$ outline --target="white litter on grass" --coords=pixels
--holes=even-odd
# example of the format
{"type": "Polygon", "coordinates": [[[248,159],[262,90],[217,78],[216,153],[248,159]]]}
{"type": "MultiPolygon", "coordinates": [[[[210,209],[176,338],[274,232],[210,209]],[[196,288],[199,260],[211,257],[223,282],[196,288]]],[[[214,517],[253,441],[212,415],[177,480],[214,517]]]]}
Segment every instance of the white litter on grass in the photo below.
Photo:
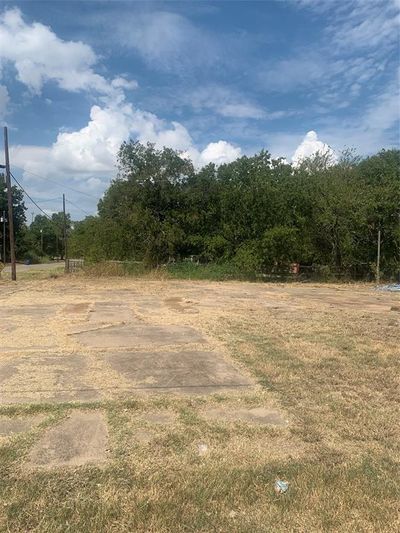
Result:
{"type": "Polygon", "coordinates": [[[205,456],[208,452],[208,445],[204,443],[200,443],[199,445],[198,443],[198,452],[199,456],[205,456]]]}

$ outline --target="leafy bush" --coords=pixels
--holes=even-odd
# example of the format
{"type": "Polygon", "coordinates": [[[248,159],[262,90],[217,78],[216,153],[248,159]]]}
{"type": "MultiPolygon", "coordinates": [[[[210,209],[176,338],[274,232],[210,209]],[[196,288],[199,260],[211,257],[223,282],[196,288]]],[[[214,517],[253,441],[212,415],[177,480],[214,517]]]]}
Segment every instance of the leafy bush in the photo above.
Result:
{"type": "Polygon", "coordinates": [[[36,251],[30,250],[24,254],[24,262],[29,262],[29,264],[39,264],[42,262],[42,258],[41,257],[36,251]]]}
{"type": "Polygon", "coordinates": [[[251,241],[240,246],[236,253],[234,260],[234,264],[236,265],[238,270],[247,276],[254,277],[261,272],[263,263],[263,258],[261,246],[258,241],[251,241]]]}
{"type": "Polygon", "coordinates": [[[166,270],[169,276],[169,277],[179,279],[202,280],[220,281],[231,280],[245,280],[250,278],[243,272],[232,262],[200,264],[189,262],[181,262],[167,265],[166,270]]]}

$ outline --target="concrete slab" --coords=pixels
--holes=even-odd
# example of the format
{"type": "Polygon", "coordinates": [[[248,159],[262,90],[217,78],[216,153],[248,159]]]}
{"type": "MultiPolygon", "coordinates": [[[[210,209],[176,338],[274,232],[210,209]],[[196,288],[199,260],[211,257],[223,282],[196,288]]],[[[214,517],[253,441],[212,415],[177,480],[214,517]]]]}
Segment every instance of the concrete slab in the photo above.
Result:
{"type": "Polygon", "coordinates": [[[106,422],[103,414],[98,412],[84,412],[74,411],[69,418],[57,426],[49,429],[30,452],[28,464],[34,467],[44,468],[67,467],[75,467],[90,464],[101,464],[107,460],[108,438],[108,431],[106,422]]]}
{"type": "Polygon", "coordinates": [[[248,409],[244,408],[241,408],[233,410],[221,407],[222,408],[214,408],[204,411],[204,416],[211,420],[226,422],[226,421],[233,422],[242,421],[260,425],[288,426],[288,420],[280,410],[261,407],[248,409]]]}
{"type": "Polygon", "coordinates": [[[44,353],[37,353],[16,357],[7,362],[0,362],[0,403],[6,404],[13,403],[52,401],[58,402],[77,401],[90,401],[99,399],[102,395],[90,385],[85,377],[87,364],[84,356],[76,354],[48,355],[44,353]]]}
{"type": "Polygon", "coordinates": [[[0,363],[0,385],[4,382],[5,382],[14,376],[18,371],[17,367],[13,361],[8,361],[6,362],[0,363]]]}
{"type": "Polygon", "coordinates": [[[114,370],[118,371],[127,379],[131,381],[133,389],[140,389],[144,391],[179,392],[190,394],[206,394],[223,390],[233,390],[251,387],[255,384],[231,364],[218,354],[212,352],[194,351],[183,351],[179,352],[118,352],[106,354],[106,360],[114,370]]]}
{"type": "Polygon", "coordinates": [[[0,319],[14,317],[28,317],[34,319],[42,319],[46,317],[54,315],[57,309],[56,305],[27,305],[23,306],[18,306],[8,307],[4,306],[0,307],[0,319]]]}
{"type": "Polygon", "coordinates": [[[42,415],[38,415],[33,417],[22,417],[16,418],[0,417],[0,437],[4,437],[28,431],[39,424],[46,418],[42,415]]]}
{"type": "Polygon", "coordinates": [[[196,330],[189,326],[171,326],[133,325],[131,326],[115,326],[82,332],[74,334],[79,342],[85,346],[101,348],[114,348],[116,347],[129,348],[151,344],[152,346],[173,345],[178,345],[190,343],[205,343],[206,341],[202,335],[196,330]]]}
{"type": "Polygon", "coordinates": [[[141,296],[135,297],[134,304],[139,310],[142,313],[146,314],[151,315],[152,312],[156,312],[160,310],[162,306],[161,305],[161,301],[159,297],[153,296],[147,296],[139,295],[141,296]]]}

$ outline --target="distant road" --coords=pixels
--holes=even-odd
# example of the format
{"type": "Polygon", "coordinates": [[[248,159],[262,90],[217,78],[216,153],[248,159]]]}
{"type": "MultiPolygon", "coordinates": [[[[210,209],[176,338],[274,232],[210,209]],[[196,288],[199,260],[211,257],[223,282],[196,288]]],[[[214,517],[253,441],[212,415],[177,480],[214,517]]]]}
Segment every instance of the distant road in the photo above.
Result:
{"type": "MultiPolygon", "coordinates": [[[[64,261],[57,262],[53,262],[49,263],[37,264],[28,265],[17,263],[16,267],[18,272],[36,271],[56,269],[59,268],[61,269],[64,268],[64,261]]],[[[3,271],[3,272],[7,273],[11,273],[11,265],[7,264],[3,271]]]]}

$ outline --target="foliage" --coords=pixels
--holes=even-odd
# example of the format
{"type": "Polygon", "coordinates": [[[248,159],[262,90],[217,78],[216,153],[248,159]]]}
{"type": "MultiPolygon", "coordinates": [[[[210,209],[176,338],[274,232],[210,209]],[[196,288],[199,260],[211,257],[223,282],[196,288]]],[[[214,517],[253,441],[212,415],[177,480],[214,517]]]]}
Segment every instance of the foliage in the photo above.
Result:
{"type": "MultiPolygon", "coordinates": [[[[35,252],[38,256],[59,257],[63,260],[64,250],[64,239],[63,235],[64,219],[63,212],[52,213],[51,219],[44,215],[36,215],[26,232],[26,240],[29,245],[30,250],[35,252]]],[[[69,214],[66,214],[66,222],[67,232],[71,233],[71,219],[69,214]]]]}
{"type": "Polygon", "coordinates": [[[375,155],[362,159],[347,151],[337,163],[320,156],[305,161],[296,169],[281,159],[275,160],[265,150],[251,157],[244,156],[231,163],[217,167],[211,164],[197,171],[190,161],[171,149],[158,150],[151,144],[144,145],[132,141],[122,145],[119,154],[119,172],[99,204],[99,215],[77,224],[71,238],[71,251],[90,260],[142,260],[146,266],[155,266],[192,257],[195,261],[229,264],[238,271],[248,274],[265,274],[288,270],[290,263],[296,262],[309,267],[316,265],[325,272],[356,277],[372,277],[375,268],[378,229],[382,235],[381,271],[388,276],[395,276],[400,267],[400,151],[384,150],[375,155]]]}
{"type": "MultiPolygon", "coordinates": [[[[25,214],[26,208],[24,202],[23,193],[16,186],[12,186],[13,206],[13,217],[15,237],[16,257],[21,257],[26,249],[26,240],[25,236],[26,228],[25,224],[26,220],[25,214]]],[[[6,221],[8,218],[8,209],[6,187],[6,183],[4,174],[0,174],[0,216],[3,217],[3,210],[6,214],[6,221]]],[[[7,258],[9,261],[10,255],[9,248],[8,225],[6,225],[6,250],[7,258]]],[[[1,254],[3,249],[3,225],[1,224],[0,232],[1,254]]]]}

